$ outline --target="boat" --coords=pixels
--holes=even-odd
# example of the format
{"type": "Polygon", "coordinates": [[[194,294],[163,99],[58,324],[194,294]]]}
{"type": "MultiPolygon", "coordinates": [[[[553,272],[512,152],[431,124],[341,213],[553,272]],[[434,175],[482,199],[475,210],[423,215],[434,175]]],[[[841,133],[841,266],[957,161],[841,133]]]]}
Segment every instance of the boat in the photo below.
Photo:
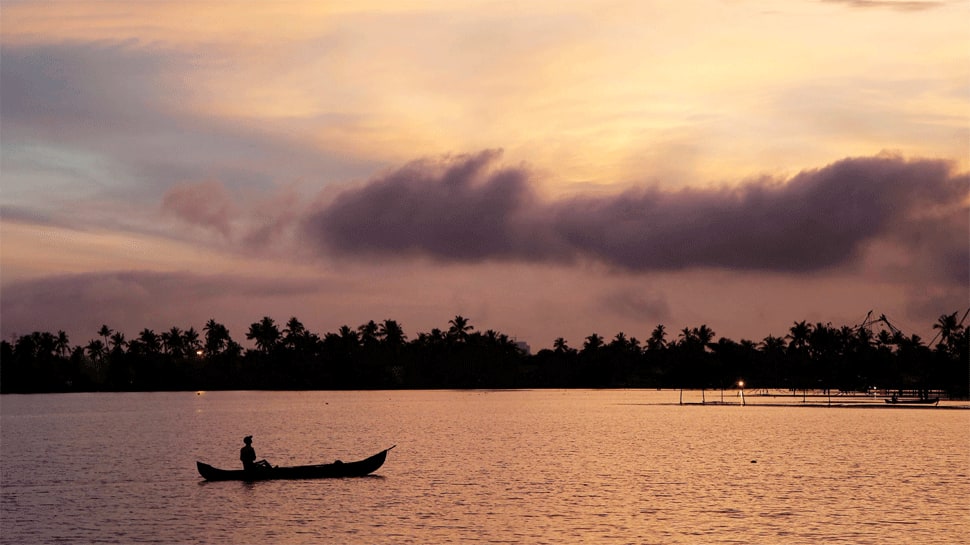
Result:
{"type": "Polygon", "coordinates": [[[312,465],[257,468],[250,470],[243,469],[233,470],[220,469],[204,463],[197,461],[197,467],[200,474],[206,481],[219,481],[232,480],[251,481],[281,479],[307,479],[330,478],[361,477],[368,475],[379,469],[384,464],[388,450],[395,448],[393,446],[368,458],[352,462],[345,462],[337,461],[333,463],[312,465]]]}
{"type": "Polygon", "coordinates": [[[927,398],[900,398],[893,396],[892,398],[883,400],[888,404],[924,404],[928,405],[933,404],[938,404],[940,399],[939,397],[927,398]]]}

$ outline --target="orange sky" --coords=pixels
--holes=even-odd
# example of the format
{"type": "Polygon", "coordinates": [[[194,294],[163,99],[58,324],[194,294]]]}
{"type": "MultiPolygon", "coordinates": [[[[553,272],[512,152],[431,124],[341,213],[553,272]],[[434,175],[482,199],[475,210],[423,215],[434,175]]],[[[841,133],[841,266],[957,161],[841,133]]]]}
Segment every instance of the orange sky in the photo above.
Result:
{"type": "MultiPolygon", "coordinates": [[[[144,327],[199,326],[210,317],[228,324],[237,340],[263,314],[284,321],[293,314],[318,332],[385,318],[399,320],[412,337],[463,313],[479,329],[493,328],[542,347],[561,335],[576,346],[591,332],[646,337],[657,322],[674,331],[706,322],[721,336],[756,338],[784,334],[794,319],[855,324],[872,308],[927,338],[936,317],[968,306],[967,277],[933,272],[967,269],[966,174],[970,165],[970,7],[965,2],[807,1],[654,2],[357,2],[338,5],[313,2],[6,2],[0,9],[0,115],[2,335],[65,328],[80,345],[103,322],[132,334],[144,327]],[[874,157],[894,158],[878,177],[931,173],[905,182],[940,188],[939,196],[902,211],[909,199],[887,204],[899,217],[872,214],[874,224],[825,265],[787,263],[781,253],[762,263],[694,253],[678,259],[636,253],[663,251],[656,232],[671,232],[681,246],[703,248],[701,237],[732,230],[745,208],[757,205],[752,184],[822,184],[831,164],[874,157]],[[389,179],[410,188],[406,165],[430,161],[415,172],[430,179],[415,194],[425,222],[477,234],[463,242],[415,233],[375,252],[335,251],[332,233],[307,232],[307,224],[335,225],[334,200],[389,179]],[[446,182],[435,173],[487,150],[502,150],[487,161],[489,172],[509,170],[529,189],[490,219],[486,176],[471,184],[466,202],[436,201],[446,182]],[[693,221],[678,232],[671,223],[644,219],[650,206],[683,206],[693,221]],[[596,210],[635,202],[628,224],[605,224],[596,210]],[[468,205],[475,215],[463,223],[445,212],[468,205]],[[536,243],[554,231],[555,258],[536,243]],[[704,218],[727,218],[731,223],[705,231],[704,218]],[[725,217],[713,203],[739,197],[725,217]]],[[[361,210],[398,218],[400,203],[365,202],[361,210]]],[[[772,197],[799,215],[800,190],[792,187],[772,197]]],[[[849,226],[827,225],[819,236],[835,248],[849,226]]],[[[848,199],[858,198],[856,170],[838,183],[848,199]]],[[[741,235],[759,226],[740,225],[737,255],[756,256],[741,235]]]]}

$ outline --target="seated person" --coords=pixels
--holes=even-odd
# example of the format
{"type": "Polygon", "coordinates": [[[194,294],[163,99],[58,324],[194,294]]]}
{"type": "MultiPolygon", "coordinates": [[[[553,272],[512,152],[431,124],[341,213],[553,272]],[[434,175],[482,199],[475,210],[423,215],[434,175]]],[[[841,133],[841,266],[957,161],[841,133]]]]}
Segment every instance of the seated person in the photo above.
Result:
{"type": "Polygon", "coordinates": [[[245,470],[252,470],[273,467],[265,460],[256,461],[256,454],[254,449],[252,446],[252,436],[246,436],[244,439],[245,446],[240,449],[240,459],[242,462],[245,470]]]}

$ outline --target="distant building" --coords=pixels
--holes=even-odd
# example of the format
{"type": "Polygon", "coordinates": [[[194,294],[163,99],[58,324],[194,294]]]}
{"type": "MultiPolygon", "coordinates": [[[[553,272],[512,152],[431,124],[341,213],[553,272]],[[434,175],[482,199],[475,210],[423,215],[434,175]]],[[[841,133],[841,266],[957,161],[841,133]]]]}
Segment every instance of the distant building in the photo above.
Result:
{"type": "Polygon", "coordinates": [[[522,351],[526,355],[531,355],[531,347],[527,342],[523,341],[515,341],[516,347],[522,351]]]}

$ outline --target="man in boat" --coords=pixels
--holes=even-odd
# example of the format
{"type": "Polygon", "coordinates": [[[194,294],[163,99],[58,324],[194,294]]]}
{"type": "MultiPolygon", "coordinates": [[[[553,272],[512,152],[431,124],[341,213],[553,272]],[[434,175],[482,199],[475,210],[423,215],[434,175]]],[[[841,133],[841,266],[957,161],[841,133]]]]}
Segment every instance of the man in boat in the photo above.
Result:
{"type": "Polygon", "coordinates": [[[273,467],[265,460],[256,461],[256,454],[254,449],[252,446],[252,436],[246,436],[244,439],[245,446],[240,449],[240,459],[242,462],[245,470],[253,470],[273,467]]]}

